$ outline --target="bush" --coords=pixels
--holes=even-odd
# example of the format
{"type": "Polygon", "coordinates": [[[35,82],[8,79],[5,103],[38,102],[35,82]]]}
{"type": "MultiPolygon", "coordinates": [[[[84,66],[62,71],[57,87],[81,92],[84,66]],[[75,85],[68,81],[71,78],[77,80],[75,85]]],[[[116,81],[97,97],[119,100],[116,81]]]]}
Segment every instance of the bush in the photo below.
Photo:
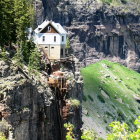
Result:
{"type": "MultiPolygon", "coordinates": [[[[118,121],[113,122],[109,125],[111,128],[111,133],[107,135],[107,140],[140,140],[140,117],[139,115],[138,119],[135,120],[134,124],[136,125],[137,129],[136,131],[131,131],[129,127],[126,123],[121,123],[118,121]]],[[[81,139],[84,140],[103,140],[103,138],[98,137],[98,135],[93,131],[95,130],[90,130],[84,129],[82,133],[81,139]]],[[[68,123],[64,124],[65,129],[66,127],[67,132],[66,136],[66,140],[75,140],[75,137],[73,131],[74,127],[71,123],[68,123]]]]}
{"type": "Polygon", "coordinates": [[[0,134],[0,140],[7,140],[5,136],[1,131],[0,134]]]}
{"type": "Polygon", "coordinates": [[[73,124],[69,123],[65,123],[64,126],[65,127],[67,131],[66,136],[66,140],[75,140],[75,138],[73,137],[75,137],[73,132],[74,126],[73,124]]]}
{"type": "Polygon", "coordinates": [[[140,117],[137,117],[139,118],[135,120],[134,124],[136,125],[137,129],[136,131],[131,131],[129,127],[126,123],[121,123],[117,121],[118,122],[112,122],[110,125],[111,128],[112,126],[112,133],[109,134],[107,138],[107,140],[139,140],[140,138],[140,117]]]}
{"type": "Polygon", "coordinates": [[[1,50],[0,56],[3,61],[8,61],[8,53],[4,48],[2,49],[1,50]]]}
{"type": "Polygon", "coordinates": [[[96,140],[97,138],[97,134],[92,130],[85,130],[87,129],[83,130],[83,133],[81,137],[82,140],[96,140]]]}
{"type": "Polygon", "coordinates": [[[76,99],[70,99],[71,106],[76,107],[78,108],[80,105],[80,101],[76,99]]]}
{"type": "Polygon", "coordinates": [[[69,49],[70,47],[70,40],[71,39],[67,38],[66,43],[66,49],[69,49]]]}

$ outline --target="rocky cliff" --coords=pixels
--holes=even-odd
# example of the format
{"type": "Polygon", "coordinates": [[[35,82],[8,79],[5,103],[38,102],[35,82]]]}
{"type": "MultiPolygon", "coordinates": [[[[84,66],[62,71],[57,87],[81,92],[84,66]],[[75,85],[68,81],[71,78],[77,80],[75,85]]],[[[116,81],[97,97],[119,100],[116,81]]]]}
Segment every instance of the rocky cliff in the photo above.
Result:
{"type": "Polygon", "coordinates": [[[140,22],[139,5],[134,2],[122,3],[111,5],[104,4],[99,0],[44,0],[36,1],[37,9],[36,7],[37,13],[37,24],[39,24],[46,19],[53,20],[60,23],[65,26],[68,31],[71,42],[71,44],[74,53],[80,61],[82,61],[83,66],[85,66],[98,61],[105,58],[111,60],[119,62],[123,64],[136,70],[140,71],[140,65],[139,61],[140,55],[140,44],[139,40],[140,32],[140,22]]]}
{"type": "Polygon", "coordinates": [[[71,87],[67,93],[65,99],[61,94],[58,88],[55,90],[49,87],[46,80],[47,76],[40,75],[39,73],[33,74],[29,74],[27,71],[27,67],[23,65],[22,69],[14,63],[10,61],[6,61],[0,60],[0,118],[0,131],[4,133],[9,140],[62,140],[65,136],[65,131],[64,126],[63,128],[64,123],[70,122],[76,125],[74,134],[75,133],[78,139],[80,137],[81,119],[81,107],[73,108],[72,109],[71,104],[66,102],[71,98],[80,99],[80,101],[82,97],[81,88],[81,84],[72,79],[73,81],[71,87]]]}
{"type": "Polygon", "coordinates": [[[102,59],[107,59],[119,62],[140,72],[140,43],[139,39],[140,35],[140,22],[139,5],[132,3],[117,5],[107,5],[100,2],[100,0],[39,0],[35,0],[37,24],[39,24],[46,19],[53,20],[62,24],[68,31],[72,49],[75,56],[79,59],[81,63],[77,63],[76,68],[74,72],[70,71],[75,77],[72,79],[75,81],[65,98],[58,98],[60,91],[55,92],[55,89],[52,89],[45,84],[41,84],[40,79],[32,78],[27,74],[26,74],[12,63],[8,62],[0,61],[0,121],[0,131],[3,131],[9,140],[62,140],[65,134],[63,124],[67,122],[72,122],[75,126],[75,133],[78,139],[80,139],[81,117],[81,107],[77,108],[70,108],[69,102],[67,102],[70,97],[78,99],[81,101],[82,97],[82,88],[81,79],[79,72],[79,68],[96,62],[102,59]],[[59,112],[63,112],[63,115],[59,112]],[[61,106],[59,106],[61,102],[61,106]]]}
{"type": "MultiPolygon", "coordinates": [[[[70,40],[73,53],[81,62],[78,67],[84,67],[88,65],[100,61],[98,60],[106,59],[117,62],[121,63],[124,65],[140,72],[140,40],[139,42],[140,34],[140,13],[139,9],[140,5],[134,1],[128,0],[128,2],[120,0],[120,3],[115,3],[107,4],[100,2],[103,0],[42,0],[36,1],[37,9],[36,7],[37,13],[37,24],[43,23],[41,22],[46,19],[61,23],[67,29],[70,40]]],[[[93,115],[92,120],[84,120],[85,115],[83,115],[84,126],[90,126],[90,124],[95,125],[96,128],[96,122],[93,115]]],[[[106,135],[102,127],[97,127],[99,135],[106,135]]],[[[88,114],[85,110],[83,110],[84,114],[88,114]]],[[[99,123],[102,121],[100,119],[99,123]]]]}

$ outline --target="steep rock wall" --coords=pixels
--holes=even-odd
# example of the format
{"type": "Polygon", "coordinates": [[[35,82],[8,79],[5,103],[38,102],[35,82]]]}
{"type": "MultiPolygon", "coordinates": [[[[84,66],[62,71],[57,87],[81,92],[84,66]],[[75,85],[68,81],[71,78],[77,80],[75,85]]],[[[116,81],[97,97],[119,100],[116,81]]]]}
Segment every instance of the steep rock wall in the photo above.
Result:
{"type": "Polygon", "coordinates": [[[0,128],[3,132],[2,127],[6,128],[8,129],[3,131],[9,139],[10,140],[34,140],[41,139],[39,140],[54,139],[57,135],[59,138],[59,130],[60,130],[58,120],[57,118],[58,116],[55,104],[55,100],[52,101],[53,97],[51,91],[48,87],[44,87],[38,84],[35,80],[31,81],[15,66],[12,64],[8,62],[0,61],[1,66],[0,64],[1,74],[0,72],[1,80],[0,84],[1,94],[0,92],[1,98],[0,105],[1,123],[0,128]],[[58,124],[58,125],[55,126],[55,124],[58,124]]]}
{"type": "Polygon", "coordinates": [[[102,59],[107,59],[119,62],[123,64],[136,70],[140,71],[140,65],[139,61],[140,55],[140,44],[139,40],[140,32],[140,15],[137,10],[138,6],[133,3],[129,5],[123,5],[114,7],[103,5],[95,0],[79,0],[75,1],[71,0],[56,0],[58,1],[50,0],[42,0],[43,7],[37,10],[45,12],[40,16],[43,20],[37,19],[37,24],[41,23],[45,19],[54,20],[55,22],[59,22],[68,28],[66,28],[69,32],[69,36],[71,41],[71,45],[74,53],[81,62],[83,62],[83,66],[96,62],[102,59]]]}
{"type": "MultiPolygon", "coordinates": [[[[59,94],[59,90],[54,91],[47,86],[47,83],[43,85],[40,81],[35,78],[30,79],[31,75],[28,75],[21,69],[14,64],[10,62],[6,62],[0,59],[0,117],[0,131],[4,132],[4,133],[9,140],[61,140],[65,139],[65,131],[64,126],[63,128],[64,123],[70,122],[76,124],[75,133],[79,139],[80,135],[81,121],[81,107],[76,109],[72,110],[72,115],[68,116],[64,121],[60,113],[61,112],[60,101],[60,95],[56,96],[58,92],[59,94]]],[[[67,94],[67,98],[77,98],[81,100],[81,94],[79,94],[81,91],[79,87],[81,86],[77,83],[73,83],[73,85],[67,94]]]]}

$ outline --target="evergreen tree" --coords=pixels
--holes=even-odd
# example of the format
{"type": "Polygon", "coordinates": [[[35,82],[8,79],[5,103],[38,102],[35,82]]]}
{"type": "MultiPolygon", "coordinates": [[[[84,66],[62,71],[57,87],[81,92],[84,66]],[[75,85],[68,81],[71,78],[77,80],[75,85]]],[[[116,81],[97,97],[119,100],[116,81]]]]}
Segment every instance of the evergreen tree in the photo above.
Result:
{"type": "Polygon", "coordinates": [[[15,42],[15,32],[14,28],[15,30],[14,17],[14,11],[13,9],[14,5],[14,1],[12,0],[1,0],[0,3],[0,46],[9,45],[7,46],[11,45],[12,42],[15,42]]]}
{"type": "Polygon", "coordinates": [[[17,61],[16,62],[17,65],[22,67],[23,61],[23,57],[21,48],[20,46],[17,50],[17,51],[13,59],[17,61]]]}
{"type": "Polygon", "coordinates": [[[22,42],[21,48],[24,62],[26,62],[28,65],[29,61],[29,58],[31,54],[35,47],[35,44],[31,41],[24,41],[26,42],[22,42]]]}
{"type": "Polygon", "coordinates": [[[16,30],[17,38],[19,43],[24,42],[27,38],[27,28],[30,27],[31,23],[33,20],[34,15],[34,11],[31,1],[27,0],[14,0],[14,8],[15,16],[14,20],[16,24],[16,30]]]}
{"type": "Polygon", "coordinates": [[[34,10],[32,2],[34,0],[1,0],[0,3],[0,28],[0,46],[11,46],[11,44],[16,42],[18,40],[20,43],[25,41],[27,37],[27,28],[31,26],[32,23],[33,25],[34,11],[34,10]]]}
{"type": "Polygon", "coordinates": [[[32,69],[40,70],[41,60],[41,55],[37,48],[34,48],[34,49],[31,54],[29,60],[29,68],[32,69]]]}

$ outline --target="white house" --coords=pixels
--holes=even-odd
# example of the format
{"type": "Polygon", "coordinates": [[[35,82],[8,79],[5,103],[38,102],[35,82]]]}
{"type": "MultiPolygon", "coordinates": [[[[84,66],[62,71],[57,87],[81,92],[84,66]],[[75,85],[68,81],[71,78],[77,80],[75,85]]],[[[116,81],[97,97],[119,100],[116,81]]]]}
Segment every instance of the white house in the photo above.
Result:
{"type": "Polygon", "coordinates": [[[50,60],[60,59],[65,57],[65,53],[66,41],[67,33],[63,27],[58,23],[52,22],[54,21],[48,21],[46,20],[34,30],[35,34],[34,39],[35,44],[37,45],[44,50],[44,51],[47,55],[50,60]]]}

